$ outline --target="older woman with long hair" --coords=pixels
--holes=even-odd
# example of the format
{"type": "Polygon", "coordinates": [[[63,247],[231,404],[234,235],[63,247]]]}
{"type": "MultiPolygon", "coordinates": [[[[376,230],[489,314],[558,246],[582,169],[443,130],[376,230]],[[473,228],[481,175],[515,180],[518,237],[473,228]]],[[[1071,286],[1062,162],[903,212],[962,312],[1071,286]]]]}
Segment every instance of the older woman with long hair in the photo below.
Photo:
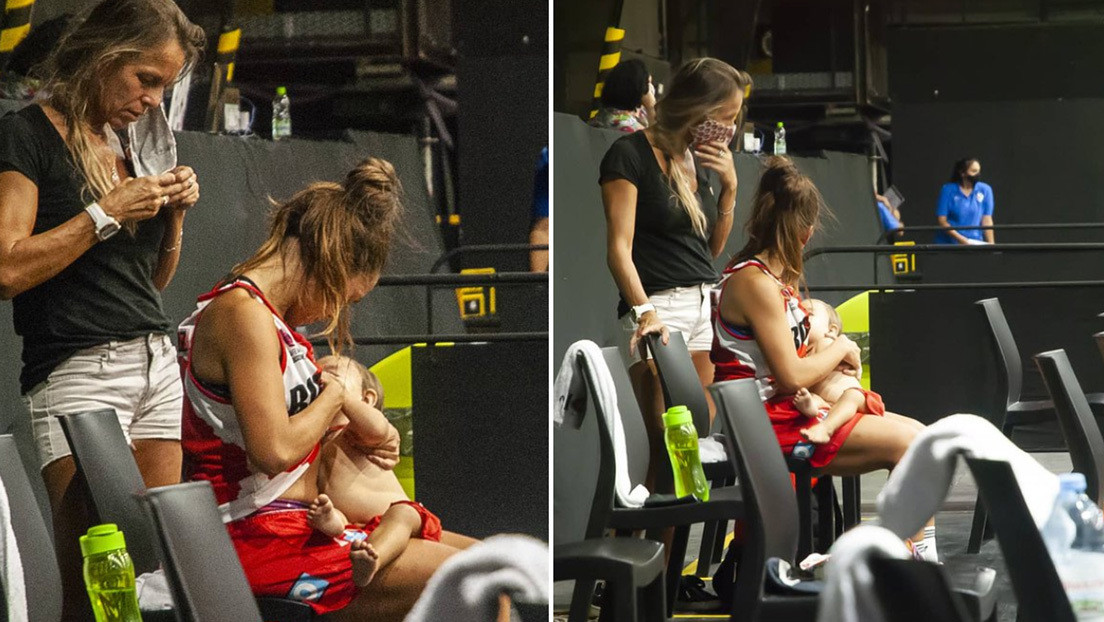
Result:
{"type": "MultiPolygon", "coordinates": [[[[657,105],[656,122],[645,130],[617,140],[602,160],[600,180],[607,224],[607,259],[621,297],[617,313],[623,318],[629,355],[634,356],[642,336],[658,332],[666,341],[669,329],[682,331],[704,388],[712,381],[713,367],[708,358],[712,340],[709,291],[719,276],[712,262],[722,251],[732,226],[738,180],[729,146],[742,114],[745,92],[751,85],[750,76],[717,59],[705,58],[688,61],[672,76],[666,96],[657,105]],[[710,181],[716,181],[720,192],[715,192],[710,181]]],[[[640,357],[629,369],[645,418],[651,449],[647,485],[671,488],[670,472],[664,468],[662,396],[651,355],[641,347],[640,357]]]]}
{"type": "Polygon", "coordinates": [[[0,297],[13,300],[15,330],[23,339],[21,390],[27,407],[53,514],[56,546],[64,584],[64,620],[90,618],[89,603],[82,584],[77,536],[90,524],[83,491],[72,483],[75,466],[56,415],[102,408],[114,408],[148,486],[179,482],[181,390],[160,293],[172,279],[179,260],[184,213],[199,199],[199,187],[192,169],[173,166],[171,144],[143,161],[125,147],[135,124],[162,129],[160,136],[171,141],[159,106],[165,89],[196,61],[206,38],[170,0],[106,0],[89,11],[62,40],[45,67],[44,98],[0,120],[0,297]]]}

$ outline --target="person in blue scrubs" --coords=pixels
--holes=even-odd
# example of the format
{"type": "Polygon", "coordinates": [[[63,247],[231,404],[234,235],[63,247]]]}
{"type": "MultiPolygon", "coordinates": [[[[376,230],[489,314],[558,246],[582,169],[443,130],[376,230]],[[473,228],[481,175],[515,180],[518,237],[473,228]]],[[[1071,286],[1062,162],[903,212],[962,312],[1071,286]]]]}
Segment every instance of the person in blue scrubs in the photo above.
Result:
{"type": "Polygon", "coordinates": [[[967,229],[959,231],[955,227],[978,226],[993,226],[994,197],[991,186],[979,180],[981,169],[980,162],[975,158],[965,158],[955,163],[949,183],[944,184],[942,188],[936,214],[938,223],[945,229],[937,234],[934,242],[940,244],[969,244],[994,243],[995,239],[993,230],[967,229]]]}

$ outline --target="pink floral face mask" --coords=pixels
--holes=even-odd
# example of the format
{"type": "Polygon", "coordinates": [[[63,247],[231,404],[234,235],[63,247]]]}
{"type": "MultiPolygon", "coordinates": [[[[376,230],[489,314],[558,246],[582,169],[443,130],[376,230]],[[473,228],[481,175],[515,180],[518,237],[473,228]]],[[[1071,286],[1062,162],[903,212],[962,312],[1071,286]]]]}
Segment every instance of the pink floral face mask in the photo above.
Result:
{"type": "Polygon", "coordinates": [[[699,145],[705,143],[719,141],[726,145],[729,144],[735,135],[737,129],[735,124],[723,124],[713,119],[707,119],[691,128],[692,145],[699,145]]]}

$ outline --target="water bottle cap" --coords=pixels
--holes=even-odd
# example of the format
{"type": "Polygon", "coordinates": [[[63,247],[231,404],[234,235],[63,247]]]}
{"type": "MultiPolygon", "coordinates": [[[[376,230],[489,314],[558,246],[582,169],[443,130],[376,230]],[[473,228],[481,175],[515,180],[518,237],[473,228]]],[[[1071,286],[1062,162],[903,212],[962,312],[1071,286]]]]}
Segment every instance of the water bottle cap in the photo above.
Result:
{"type": "Polygon", "coordinates": [[[1074,473],[1060,474],[1059,477],[1060,490],[1064,491],[1083,492],[1087,489],[1087,482],[1085,476],[1080,473],[1072,472],[1074,473]]]}
{"type": "Polygon", "coordinates": [[[284,86],[278,86],[276,90],[277,95],[281,96],[286,95],[287,91],[286,87],[284,86]]]}
{"type": "Polygon", "coordinates": [[[688,423],[692,423],[692,413],[685,405],[676,405],[667,410],[663,416],[663,420],[665,427],[676,427],[688,423]]]}
{"type": "Polygon", "coordinates": [[[83,556],[87,557],[115,550],[126,549],[123,532],[119,531],[116,524],[109,523],[91,527],[86,534],[79,538],[80,547],[83,556]]]}
{"type": "Polygon", "coordinates": [[[783,128],[783,122],[780,121],[776,123],[776,127],[781,128],[783,128]]]}

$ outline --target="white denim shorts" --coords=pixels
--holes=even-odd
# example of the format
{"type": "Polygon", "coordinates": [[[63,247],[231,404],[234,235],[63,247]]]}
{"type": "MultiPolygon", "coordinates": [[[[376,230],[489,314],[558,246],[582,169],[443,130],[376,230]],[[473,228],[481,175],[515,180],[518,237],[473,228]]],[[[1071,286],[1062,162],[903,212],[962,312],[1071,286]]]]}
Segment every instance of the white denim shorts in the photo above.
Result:
{"type": "Polygon", "coordinates": [[[181,436],[182,390],[175,348],[167,335],[151,334],[128,341],[113,341],[79,351],[55,368],[46,379],[21,397],[31,416],[32,430],[42,467],[72,454],[57,416],[106,408],[114,409],[127,440],[156,439],[179,440],[181,436]]]}
{"type": "MultiPolygon", "coordinates": [[[[652,293],[648,300],[655,308],[658,317],[672,333],[678,331],[682,333],[690,351],[711,351],[713,336],[710,295],[713,284],[704,283],[699,285],[673,288],[652,293]]],[[[636,355],[631,355],[628,349],[630,340],[637,327],[628,313],[622,317],[624,355],[631,361],[640,361],[640,346],[636,355]]],[[[651,359],[651,353],[647,352],[646,357],[651,359]]]]}

